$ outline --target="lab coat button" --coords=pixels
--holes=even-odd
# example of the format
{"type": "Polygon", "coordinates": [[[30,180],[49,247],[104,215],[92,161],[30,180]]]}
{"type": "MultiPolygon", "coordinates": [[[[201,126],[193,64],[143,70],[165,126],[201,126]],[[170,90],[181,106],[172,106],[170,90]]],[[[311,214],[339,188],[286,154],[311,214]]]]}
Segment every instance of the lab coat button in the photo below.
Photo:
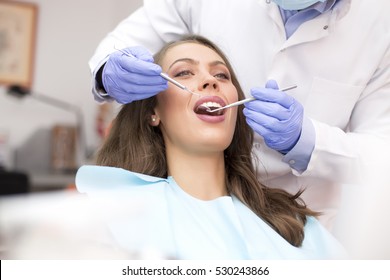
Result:
{"type": "Polygon", "coordinates": [[[328,28],[328,25],[326,25],[322,28],[325,30],[329,29],[328,28]]]}
{"type": "Polygon", "coordinates": [[[289,160],[289,164],[291,165],[295,164],[295,160],[289,160]]]}

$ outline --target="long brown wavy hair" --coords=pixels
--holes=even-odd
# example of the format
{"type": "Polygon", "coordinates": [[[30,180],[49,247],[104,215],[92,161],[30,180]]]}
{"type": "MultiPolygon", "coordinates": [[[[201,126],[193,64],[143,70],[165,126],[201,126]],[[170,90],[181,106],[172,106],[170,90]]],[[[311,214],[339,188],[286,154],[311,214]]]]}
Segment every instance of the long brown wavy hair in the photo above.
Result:
{"type": "MultiPolygon", "coordinates": [[[[280,189],[264,187],[257,179],[252,157],[253,131],[247,124],[241,107],[238,111],[237,121],[232,142],[225,151],[225,168],[227,191],[238,198],[291,244],[298,247],[302,244],[304,237],[304,227],[307,215],[316,217],[317,213],[309,210],[299,197],[302,191],[292,195],[280,189]]],[[[168,176],[168,169],[165,152],[165,146],[162,134],[159,127],[150,126],[150,119],[157,102],[156,96],[150,98],[123,105],[113,123],[107,138],[98,153],[97,160],[98,165],[117,167],[131,171],[164,178],[168,176]]],[[[220,55],[225,62],[231,74],[232,82],[237,89],[239,99],[244,99],[244,94],[231,65],[226,57],[220,49],[206,38],[192,34],[174,42],[168,44],[155,55],[155,63],[159,64],[167,51],[175,45],[187,43],[197,43],[210,48],[220,55]]]]}

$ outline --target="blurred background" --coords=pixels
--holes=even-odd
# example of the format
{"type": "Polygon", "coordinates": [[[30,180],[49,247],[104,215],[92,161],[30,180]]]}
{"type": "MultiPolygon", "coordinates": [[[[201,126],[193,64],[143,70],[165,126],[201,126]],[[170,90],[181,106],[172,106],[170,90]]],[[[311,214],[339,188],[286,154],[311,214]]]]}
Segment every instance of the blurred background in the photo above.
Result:
{"type": "MultiPolygon", "coordinates": [[[[37,191],[66,188],[74,183],[74,172],[80,164],[93,160],[93,154],[100,143],[105,124],[110,121],[114,113],[110,105],[100,105],[94,101],[91,91],[91,77],[87,63],[101,39],[129,14],[142,5],[142,0],[86,0],[76,1],[44,0],[16,1],[0,1],[0,149],[0,165],[2,170],[17,172],[22,176],[27,175],[30,185],[28,190],[37,191]],[[6,61],[11,59],[10,52],[17,51],[21,48],[31,50],[32,61],[26,63],[31,67],[31,81],[29,94],[21,97],[20,89],[16,88],[16,96],[9,94],[10,84],[3,79],[6,61]],[[27,42],[17,38],[19,29],[22,28],[16,17],[7,7],[15,7],[23,12],[23,6],[18,3],[28,3],[36,8],[35,30],[32,39],[27,42]]],[[[19,56],[20,61],[29,60],[19,56]]],[[[11,86],[21,86],[13,82],[11,86]]],[[[0,183],[4,185],[4,179],[0,183]]]]}
{"type": "Polygon", "coordinates": [[[94,154],[102,140],[105,127],[115,115],[117,104],[99,104],[94,101],[91,91],[91,77],[88,62],[101,39],[122,20],[143,4],[141,0],[88,0],[72,1],[52,0],[4,1],[0,0],[0,259],[30,259],[129,258],[129,255],[117,250],[103,241],[105,232],[99,219],[102,213],[110,213],[115,208],[105,205],[91,207],[81,195],[74,191],[75,172],[80,165],[94,161],[94,154]]]}

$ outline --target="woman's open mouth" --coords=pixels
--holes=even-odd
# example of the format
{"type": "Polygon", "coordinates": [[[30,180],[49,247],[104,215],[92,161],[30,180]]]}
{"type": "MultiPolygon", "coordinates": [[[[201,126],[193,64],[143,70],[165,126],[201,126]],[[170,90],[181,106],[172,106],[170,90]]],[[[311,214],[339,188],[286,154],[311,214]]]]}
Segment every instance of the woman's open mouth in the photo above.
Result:
{"type": "Polygon", "coordinates": [[[194,111],[196,114],[201,115],[216,116],[220,116],[224,114],[225,110],[221,110],[214,112],[209,112],[212,110],[223,107],[226,104],[223,99],[217,96],[206,96],[202,98],[195,104],[194,111]]]}

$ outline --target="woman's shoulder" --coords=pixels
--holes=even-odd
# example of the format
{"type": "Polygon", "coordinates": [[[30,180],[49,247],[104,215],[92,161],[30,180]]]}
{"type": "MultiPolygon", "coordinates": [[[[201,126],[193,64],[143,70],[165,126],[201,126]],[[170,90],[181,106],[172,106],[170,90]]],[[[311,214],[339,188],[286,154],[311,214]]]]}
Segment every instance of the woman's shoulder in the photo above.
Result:
{"type": "Polygon", "coordinates": [[[135,187],[156,186],[167,183],[167,179],[133,172],[120,168],[114,167],[90,165],[84,165],[78,169],[75,180],[77,190],[82,193],[88,193],[102,191],[111,191],[115,190],[120,191],[125,191],[135,187]]]}

